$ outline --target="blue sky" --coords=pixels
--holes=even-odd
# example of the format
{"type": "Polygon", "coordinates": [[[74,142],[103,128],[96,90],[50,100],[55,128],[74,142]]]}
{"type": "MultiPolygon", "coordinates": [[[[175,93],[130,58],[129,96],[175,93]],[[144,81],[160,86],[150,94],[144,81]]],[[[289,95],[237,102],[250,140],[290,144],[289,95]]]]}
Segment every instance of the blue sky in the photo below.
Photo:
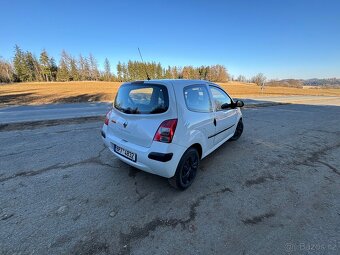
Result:
{"type": "Polygon", "coordinates": [[[39,1],[33,0],[27,1],[5,0],[0,3],[1,15],[0,56],[7,59],[13,56],[13,49],[15,44],[38,55],[43,48],[58,60],[62,49],[75,56],[92,53],[101,65],[107,56],[114,66],[118,61],[139,60],[137,47],[141,48],[145,61],[160,61],[164,65],[207,65],[219,63],[225,65],[232,75],[244,74],[248,77],[260,72],[264,73],[268,78],[309,78],[340,77],[340,0],[289,0],[253,1],[249,0],[217,1],[212,0],[180,1],[175,0],[167,1],[104,1],[100,0],[92,1],[39,1]]]}

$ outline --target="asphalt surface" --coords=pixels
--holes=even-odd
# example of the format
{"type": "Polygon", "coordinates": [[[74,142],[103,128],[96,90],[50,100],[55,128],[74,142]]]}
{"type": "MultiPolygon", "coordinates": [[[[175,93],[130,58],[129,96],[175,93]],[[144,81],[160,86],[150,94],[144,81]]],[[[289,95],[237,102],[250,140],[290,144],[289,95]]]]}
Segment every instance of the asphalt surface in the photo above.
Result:
{"type": "MultiPolygon", "coordinates": [[[[112,103],[102,102],[98,102],[96,103],[82,103],[60,104],[39,105],[17,106],[12,106],[0,108],[0,125],[7,124],[42,121],[66,119],[83,118],[98,116],[103,116],[112,107],[112,103]]],[[[292,103],[296,104],[323,105],[329,105],[340,106],[340,97],[328,96],[273,96],[267,97],[259,97],[252,99],[243,99],[246,108],[266,106],[281,104],[287,104],[292,103]]]]}
{"type": "Polygon", "coordinates": [[[49,120],[79,118],[83,117],[102,116],[112,107],[112,103],[99,102],[97,103],[81,103],[61,104],[57,104],[20,106],[12,106],[0,108],[0,124],[15,123],[21,122],[44,121],[49,120]]]}
{"type": "Polygon", "coordinates": [[[51,126],[28,126],[22,130],[0,131],[0,254],[340,254],[340,108],[336,106],[282,105],[243,110],[245,129],[241,138],[235,142],[228,142],[202,161],[196,180],[188,190],[180,192],[170,187],[165,179],[139,171],[116,159],[102,143],[100,135],[101,122],[91,121],[51,126]]]}
{"type": "Polygon", "coordinates": [[[273,102],[285,104],[306,104],[310,105],[331,106],[340,106],[340,97],[336,96],[318,96],[296,95],[289,95],[287,96],[264,96],[254,97],[251,99],[245,99],[245,101],[249,104],[254,104],[252,103],[258,104],[268,102],[273,102]]]}

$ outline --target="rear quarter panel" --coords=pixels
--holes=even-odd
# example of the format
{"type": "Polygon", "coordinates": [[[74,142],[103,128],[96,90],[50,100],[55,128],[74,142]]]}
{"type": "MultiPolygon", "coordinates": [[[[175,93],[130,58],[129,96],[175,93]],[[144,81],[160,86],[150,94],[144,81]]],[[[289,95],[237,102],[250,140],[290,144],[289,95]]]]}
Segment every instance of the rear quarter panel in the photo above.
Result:
{"type": "Polygon", "coordinates": [[[173,142],[181,146],[188,148],[192,145],[197,143],[201,145],[202,149],[202,155],[204,155],[206,150],[207,150],[213,146],[213,139],[208,139],[209,136],[213,134],[214,130],[211,127],[213,121],[214,113],[205,113],[195,112],[188,110],[186,105],[183,91],[186,86],[195,85],[207,85],[203,82],[194,82],[186,84],[185,85],[181,84],[178,85],[174,84],[174,89],[176,97],[177,104],[178,118],[178,122],[173,142]]]}

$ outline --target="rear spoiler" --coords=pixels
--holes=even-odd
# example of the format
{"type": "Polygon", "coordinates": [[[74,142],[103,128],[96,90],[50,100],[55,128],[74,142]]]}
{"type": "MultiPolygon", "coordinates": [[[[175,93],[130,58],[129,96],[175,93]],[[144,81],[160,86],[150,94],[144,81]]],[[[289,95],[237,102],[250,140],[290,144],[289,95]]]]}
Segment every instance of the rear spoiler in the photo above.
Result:
{"type": "Polygon", "coordinates": [[[130,83],[132,84],[144,84],[144,80],[137,80],[139,81],[134,81],[130,83]]]}

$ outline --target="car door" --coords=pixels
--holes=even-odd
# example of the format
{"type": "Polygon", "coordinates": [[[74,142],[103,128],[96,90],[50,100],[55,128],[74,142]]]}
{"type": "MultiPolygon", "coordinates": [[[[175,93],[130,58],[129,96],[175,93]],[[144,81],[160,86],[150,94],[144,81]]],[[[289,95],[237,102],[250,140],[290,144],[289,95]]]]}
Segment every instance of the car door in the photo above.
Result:
{"type": "Polygon", "coordinates": [[[226,109],[222,109],[221,106],[226,103],[231,104],[232,100],[226,92],[220,88],[213,85],[209,86],[214,107],[215,112],[215,119],[214,121],[216,126],[216,130],[214,136],[214,143],[215,145],[227,138],[230,138],[233,134],[235,130],[235,126],[237,121],[237,109],[232,109],[230,108],[226,109]]]}

